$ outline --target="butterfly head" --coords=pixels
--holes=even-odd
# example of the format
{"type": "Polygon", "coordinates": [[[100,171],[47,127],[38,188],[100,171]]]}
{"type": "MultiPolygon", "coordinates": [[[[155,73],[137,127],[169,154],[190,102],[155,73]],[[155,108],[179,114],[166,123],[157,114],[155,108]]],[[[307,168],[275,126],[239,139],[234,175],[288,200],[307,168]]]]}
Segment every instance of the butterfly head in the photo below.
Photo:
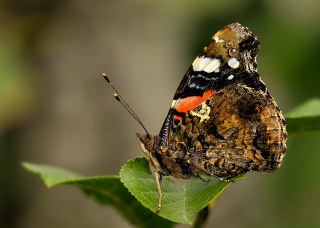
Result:
{"type": "Polygon", "coordinates": [[[145,155],[148,159],[150,155],[150,150],[151,152],[154,144],[154,138],[147,134],[145,135],[137,133],[136,132],[136,136],[138,140],[138,142],[142,151],[145,155]]]}

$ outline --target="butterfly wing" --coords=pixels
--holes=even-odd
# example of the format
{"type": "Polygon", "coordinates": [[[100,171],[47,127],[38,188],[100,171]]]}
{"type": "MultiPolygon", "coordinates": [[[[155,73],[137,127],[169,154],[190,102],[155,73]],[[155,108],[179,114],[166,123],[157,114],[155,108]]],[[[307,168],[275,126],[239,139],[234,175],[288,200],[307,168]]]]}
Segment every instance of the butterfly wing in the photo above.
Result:
{"type": "Polygon", "coordinates": [[[258,89],[265,90],[265,86],[259,77],[256,71],[257,66],[256,61],[256,57],[260,47],[259,41],[247,28],[236,22],[225,27],[216,33],[211,39],[208,45],[204,47],[202,52],[195,59],[180,83],[174,97],[168,114],[159,135],[161,139],[161,147],[168,147],[168,134],[173,123],[177,124],[182,118],[201,103],[209,98],[213,94],[229,85],[235,84],[242,80],[247,84],[255,87],[258,89]]]}
{"type": "Polygon", "coordinates": [[[247,28],[236,22],[227,26],[215,34],[209,43],[197,57],[188,70],[181,82],[174,97],[168,114],[159,135],[158,151],[162,164],[173,176],[185,178],[202,174],[214,175],[223,178],[229,178],[251,170],[260,171],[270,171],[280,166],[286,149],[285,143],[287,135],[285,128],[285,122],[280,110],[274,100],[268,92],[257,71],[256,57],[260,47],[258,40],[247,28]]]}

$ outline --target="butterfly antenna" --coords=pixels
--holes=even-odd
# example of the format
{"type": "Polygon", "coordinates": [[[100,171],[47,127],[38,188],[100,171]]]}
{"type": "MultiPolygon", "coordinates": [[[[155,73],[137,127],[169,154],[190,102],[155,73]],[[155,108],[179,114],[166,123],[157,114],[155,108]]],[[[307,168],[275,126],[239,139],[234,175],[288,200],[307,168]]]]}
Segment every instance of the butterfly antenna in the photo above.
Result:
{"type": "Polygon", "coordinates": [[[142,127],[149,137],[151,137],[151,136],[144,125],[140,119],[120,94],[116,88],[110,80],[106,73],[102,73],[103,78],[106,80],[113,89],[116,92],[113,95],[113,96],[127,111],[140,125],[142,127]]]}

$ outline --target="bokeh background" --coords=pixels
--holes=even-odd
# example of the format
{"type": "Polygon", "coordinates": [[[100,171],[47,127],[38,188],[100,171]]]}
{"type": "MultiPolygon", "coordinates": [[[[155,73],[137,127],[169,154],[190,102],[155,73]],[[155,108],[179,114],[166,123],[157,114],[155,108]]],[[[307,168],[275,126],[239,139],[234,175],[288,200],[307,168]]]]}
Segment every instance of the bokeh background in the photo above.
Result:
{"type": "MultiPolygon", "coordinates": [[[[141,155],[133,132],[142,132],[141,128],[112,97],[112,90],[99,75],[106,71],[152,134],[158,133],[169,107],[173,95],[179,82],[194,58],[215,32],[227,24],[237,21],[249,27],[260,39],[262,47],[258,60],[260,74],[284,113],[312,97],[320,97],[320,0],[283,0],[279,1],[257,0],[210,0],[205,1],[185,0],[145,0],[91,1],[87,0],[69,1],[45,0],[0,0],[0,227],[16,228],[97,227],[131,227],[111,208],[106,208],[83,196],[81,192],[73,187],[63,186],[47,190],[37,176],[24,171],[19,165],[23,161],[42,163],[63,167],[87,176],[109,174],[117,174],[121,166],[129,159],[141,155]]],[[[289,137],[287,155],[281,170],[271,174],[249,173],[246,179],[233,185],[222,195],[210,217],[206,227],[320,227],[320,187],[319,176],[320,146],[319,133],[308,133],[289,137]]]]}

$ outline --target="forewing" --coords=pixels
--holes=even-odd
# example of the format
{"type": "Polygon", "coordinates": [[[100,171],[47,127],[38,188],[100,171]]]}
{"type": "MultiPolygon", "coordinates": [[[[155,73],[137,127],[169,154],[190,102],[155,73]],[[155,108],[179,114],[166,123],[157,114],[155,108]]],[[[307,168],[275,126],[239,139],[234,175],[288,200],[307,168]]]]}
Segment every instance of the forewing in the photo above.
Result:
{"type": "Polygon", "coordinates": [[[175,94],[169,111],[159,135],[161,139],[161,147],[168,147],[168,134],[171,130],[173,124],[178,124],[182,118],[204,101],[208,99],[214,94],[227,86],[242,82],[248,86],[263,90],[265,90],[265,86],[261,81],[256,71],[256,57],[260,47],[259,42],[255,36],[245,27],[236,22],[225,27],[219,31],[213,36],[208,44],[196,58],[181,81],[175,94]]]}

